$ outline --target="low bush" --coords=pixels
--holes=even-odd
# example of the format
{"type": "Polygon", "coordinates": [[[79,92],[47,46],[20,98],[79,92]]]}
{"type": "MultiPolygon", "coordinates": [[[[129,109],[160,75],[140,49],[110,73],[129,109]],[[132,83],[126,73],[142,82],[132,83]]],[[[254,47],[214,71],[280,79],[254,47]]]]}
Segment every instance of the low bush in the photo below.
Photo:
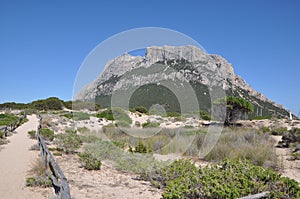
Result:
{"type": "Polygon", "coordinates": [[[288,132],[287,128],[285,127],[280,127],[282,128],[272,129],[271,134],[274,135],[283,135],[283,134],[288,132]]]}
{"type": "Polygon", "coordinates": [[[82,142],[81,141],[80,137],[77,133],[76,131],[68,130],[66,132],[62,134],[58,134],[56,137],[56,143],[59,148],[62,148],[65,153],[70,154],[68,153],[73,153],[78,149],[80,148],[82,142]]]}
{"type": "Polygon", "coordinates": [[[4,137],[4,132],[0,130],[0,139],[3,139],[4,137]]]}
{"type": "Polygon", "coordinates": [[[10,114],[6,114],[6,113],[4,114],[0,114],[0,126],[6,126],[17,120],[18,118],[17,116],[10,114]]]}
{"type": "Polygon", "coordinates": [[[37,158],[34,162],[32,162],[30,170],[28,172],[29,175],[31,175],[31,177],[27,177],[26,180],[26,186],[33,187],[51,187],[52,185],[52,183],[50,179],[46,176],[45,169],[43,162],[41,158],[37,158]]]}
{"type": "Polygon", "coordinates": [[[78,153],[79,159],[85,169],[90,170],[100,170],[101,166],[101,160],[95,157],[92,153],[86,151],[82,153],[78,153]]]}
{"type": "Polygon", "coordinates": [[[51,130],[47,128],[41,128],[40,130],[40,134],[43,139],[47,141],[53,141],[53,140],[55,136],[54,131],[51,130]]]}
{"type": "Polygon", "coordinates": [[[36,139],[36,131],[34,130],[30,130],[32,131],[28,131],[28,136],[29,134],[30,139],[36,139]]]}
{"type": "Polygon", "coordinates": [[[264,133],[268,133],[271,132],[270,128],[266,127],[262,127],[258,130],[264,133]]]}
{"type": "Polygon", "coordinates": [[[141,113],[148,114],[148,112],[147,108],[146,108],[142,106],[138,106],[134,108],[134,110],[141,113]]]}
{"type": "MultiPolygon", "coordinates": [[[[221,161],[227,158],[232,159],[240,158],[249,160],[253,163],[260,166],[266,166],[274,168],[278,166],[277,156],[274,149],[274,140],[271,139],[269,135],[265,134],[260,134],[254,131],[244,130],[235,130],[225,129],[225,132],[222,133],[218,141],[214,147],[204,158],[204,159],[208,161],[212,161],[216,162],[221,161]]],[[[202,142],[197,144],[202,145],[202,142]]],[[[205,143],[209,145],[209,143],[205,143]]]]}
{"type": "Polygon", "coordinates": [[[76,121],[84,120],[88,120],[90,119],[90,115],[88,113],[80,112],[72,112],[74,113],[69,113],[62,115],[70,119],[72,119],[76,121]]]}
{"type": "Polygon", "coordinates": [[[141,142],[138,143],[138,144],[133,151],[133,152],[138,153],[147,153],[148,151],[146,146],[141,142]]]}
{"type": "Polygon", "coordinates": [[[156,128],[160,126],[160,123],[158,122],[145,122],[147,123],[143,123],[142,126],[144,128],[156,128]]]}
{"type": "Polygon", "coordinates": [[[209,113],[205,111],[200,111],[199,115],[202,120],[206,120],[210,121],[212,119],[210,113],[209,113]]]}
{"type": "Polygon", "coordinates": [[[127,124],[131,124],[132,122],[131,118],[129,116],[123,109],[119,108],[110,108],[112,109],[108,109],[97,114],[96,117],[100,118],[104,118],[108,120],[117,120],[115,121],[125,123],[127,124]]]}
{"type": "Polygon", "coordinates": [[[45,176],[36,176],[34,177],[27,177],[26,180],[26,186],[31,187],[52,187],[52,182],[49,177],[45,176]]]}
{"type": "Polygon", "coordinates": [[[148,154],[134,153],[130,153],[126,152],[115,145],[111,142],[107,141],[100,141],[95,143],[85,146],[85,150],[89,153],[93,154],[94,157],[100,160],[110,160],[115,162],[115,166],[118,170],[126,172],[141,173],[148,171],[154,170],[156,168],[161,168],[163,164],[165,167],[166,163],[157,162],[152,155],[148,154]]]}
{"type": "Polygon", "coordinates": [[[147,173],[141,174],[142,179],[150,181],[155,187],[164,189],[163,198],[169,199],[178,198],[236,198],[251,195],[265,191],[270,191],[268,198],[300,198],[300,188],[298,183],[291,179],[282,176],[274,171],[257,166],[254,165],[248,161],[238,160],[228,160],[228,159],[216,165],[210,165],[203,168],[198,168],[188,160],[179,160],[174,162],[168,167],[147,173]]]}

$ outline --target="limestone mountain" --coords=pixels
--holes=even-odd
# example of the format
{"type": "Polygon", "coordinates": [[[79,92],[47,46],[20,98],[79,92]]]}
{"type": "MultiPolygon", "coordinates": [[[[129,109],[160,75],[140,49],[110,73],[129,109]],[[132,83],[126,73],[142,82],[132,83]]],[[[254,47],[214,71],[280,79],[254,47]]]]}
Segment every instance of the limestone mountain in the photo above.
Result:
{"type": "MultiPolygon", "coordinates": [[[[194,46],[153,46],[146,48],[146,56],[132,56],[127,53],[117,57],[107,63],[101,75],[78,93],[74,99],[81,100],[96,100],[97,103],[104,107],[110,106],[111,96],[113,92],[124,92],[132,87],[139,88],[135,90],[130,99],[130,106],[137,106],[141,105],[148,108],[153,104],[163,104],[168,111],[179,111],[180,105],[173,92],[159,83],[163,81],[183,82],[189,83],[195,92],[198,100],[199,104],[201,110],[209,111],[211,106],[211,102],[209,94],[211,88],[220,88],[225,91],[227,95],[231,95],[244,98],[254,104],[255,110],[252,116],[258,116],[275,115],[288,116],[289,112],[282,106],[266,98],[263,94],[256,91],[239,76],[235,74],[233,67],[226,59],[219,55],[209,54],[194,46]]],[[[176,86],[180,87],[181,83],[176,86]]]]}

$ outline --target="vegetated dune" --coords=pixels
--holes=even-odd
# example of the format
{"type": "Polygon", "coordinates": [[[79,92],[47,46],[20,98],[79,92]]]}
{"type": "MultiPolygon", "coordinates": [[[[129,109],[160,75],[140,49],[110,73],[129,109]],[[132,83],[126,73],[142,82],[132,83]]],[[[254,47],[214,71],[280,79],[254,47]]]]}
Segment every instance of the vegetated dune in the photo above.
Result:
{"type": "MultiPolygon", "coordinates": [[[[77,198],[161,198],[162,191],[152,187],[149,182],[137,180],[136,178],[138,175],[131,174],[119,171],[113,167],[112,161],[104,160],[102,162],[101,170],[95,171],[88,171],[83,168],[78,160],[78,156],[74,154],[70,155],[63,154],[62,156],[56,156],[55,158],[66,176],[69,182],[72,197],[77,198]]],[[[114,122],[103,119],[101,120],[91,116],[90,120],[74,121],[67,119],[58,115],[48,115],[44,125],[50,128],[58,128],[56,132],[63,133],[67,128],[71,128],[75,126],[80,127],[85,127],[94,131],[114,122]]],[[[274,121],[270,120],[265,120],[261,121],[243,121],[242,126],[249,128],[259,128],[264,126],[271,127],[289,126],[297,127],[298,125],[297,121],[279,120],[274,121]]],[[[288,157],[287,148],[283,159],[284,169],[283,174],[298,181],[299,183],[299,176],[296,175],[299,170],[295,164],[291,165],[286,159],[288,157]]],[[[140,116],[132,114],[129,114],[133,121],[138,121],[141,123],[147,122],[146,115],[140,116]]],[[[172,124],[179,121],[174,121],[170,118],[164,118],[160,123],[171,123],[171,127],[175,128],[177,125],[172,124]]],[[[154,155],[161,159],[168,159],[168,155],[154,155]]],[[[180,126],[184,126],[186,121],[180,121],[180,126]]],[[[276,150],[280,157],[280,149],[276,150]]],[[[195,125],[195,126],[199,126],[199,120],[195,125]]],[[[201,161],[198,165],[202,165],[201,161]]],[[[151,116],[151,118],[157,118],[151,116]]]]}

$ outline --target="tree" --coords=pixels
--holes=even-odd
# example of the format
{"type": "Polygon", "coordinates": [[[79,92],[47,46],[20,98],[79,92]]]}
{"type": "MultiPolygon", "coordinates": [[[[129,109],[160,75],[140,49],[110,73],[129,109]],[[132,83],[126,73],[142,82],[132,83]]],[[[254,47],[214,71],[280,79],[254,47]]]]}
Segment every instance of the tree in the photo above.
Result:
{"type": "Polygon", "coordinates": [[[218,119],[222,118],[222,114],[225,120],[224,123],[225,125],[229,125],[241,118],[242,115],[246,113],[253,112],[254,108],[252,104],[246,100],[245,99],[232,96],[230,96],[214,101],[214,113],[215,111],[214,117],[217,117],[218,119]]]}

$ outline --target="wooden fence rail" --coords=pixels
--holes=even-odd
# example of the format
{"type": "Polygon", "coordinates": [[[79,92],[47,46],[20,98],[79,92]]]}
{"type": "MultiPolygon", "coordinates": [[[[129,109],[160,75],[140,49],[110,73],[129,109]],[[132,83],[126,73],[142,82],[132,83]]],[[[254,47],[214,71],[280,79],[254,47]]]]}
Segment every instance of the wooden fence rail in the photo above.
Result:
{"type": "Polygon", "coordinates": [[[46,145],[43,138],[41,137],[40,132],[42,122],[42,118],[39,114],[39,124],[37,130],[37,137],[40,148],[40,152],[45,168],[47,176],[51,179],[53,187],[58,198],[63,199],[71,199],[69,187],[67,180],[67,179],[64,175],[59,166],[56,162],[53,156],[46,145]]]}
{"type": "Polygon", "coordinates": [[[13,132],[16,128],[20,126],[23,119],[24,120],[26,117],[26,113],[24,110],[24,115],[21,117],[20,117],[6,126],[1,128],[0,127],[0,131],[2,131],[3,132],[5,137],[9,136],[8,135],[8,132],[13,132]]]}

